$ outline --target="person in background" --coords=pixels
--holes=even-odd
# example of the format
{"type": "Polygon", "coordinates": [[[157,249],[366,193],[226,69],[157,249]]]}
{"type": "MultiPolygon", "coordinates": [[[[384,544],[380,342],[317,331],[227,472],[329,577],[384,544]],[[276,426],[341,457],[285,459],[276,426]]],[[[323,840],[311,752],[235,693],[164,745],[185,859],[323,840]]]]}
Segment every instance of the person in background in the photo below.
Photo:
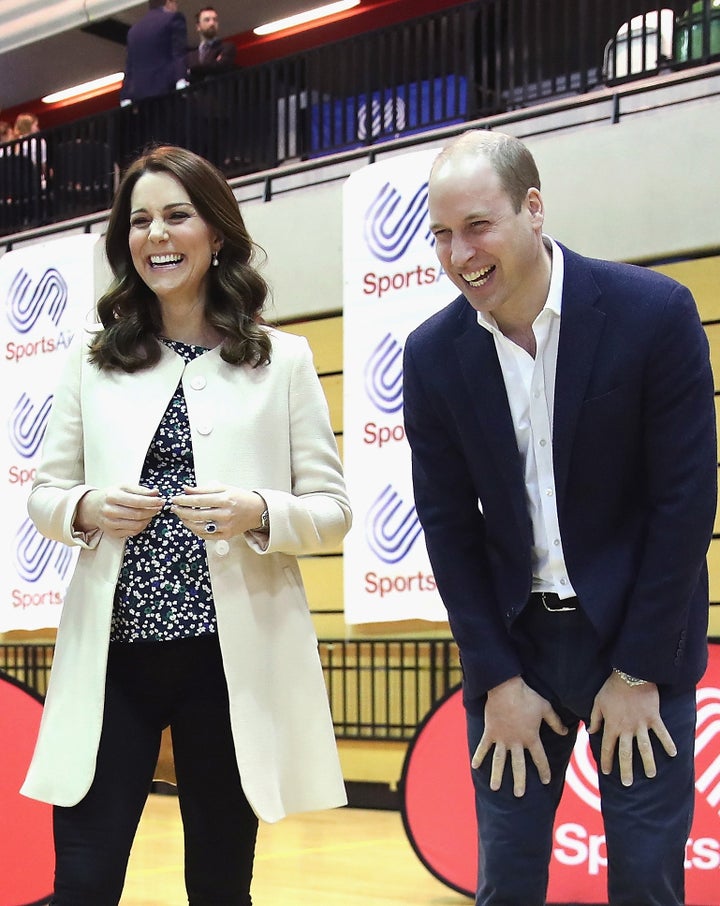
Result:
{"type": "Polygon", "coordinates": [[[33,136],[40,131],[38,116],[31,113],[22,113],[17,115],[13,129],[13,138],[21,140],[16,147],[16,154],[21,153],[24,157],[29,157],[34,165],[39,168],[40,185],[43,190],[46,188],[48,167],[47,162],[47,141],[43,138],[38,139],[33,136]]]}
{"type": "Polygon", "coordinates": [[[12,141],[16,136],[12,124],[4,120],[0,120],[0,144],[6,143],[12,141]]]}
{"type": "Polygon", "coordinates": [[[218,75],[235,68],[236,48],[232,42],[222,41],[218,35],[219,23],[217,11],[211,6],[207,6],[200,9],[196,14],[196,27],[200,40],[199,46],[189,51],[188,56],[188,66],[189,80],[191,84],[202,80],[208,77],[218,75]]]}
{"type": "Polygon", "coordinates": [[[707,664],[708,586],[706,559],[715,513],[717,462],[713,384],[707,340],[690,290],[652,270],[582,257],[543,233],[545,209],[535,160],[521,141],[500,133],[473,130],[456,139],[436,159],[429,179],[429,213],[439,261],[461,295],[411,333],[405,345],[404,402],[416,503],[439,590],[460,652],[479,834],[478,906],[540,906],[545,903],[553,824],[580,721],[586,724],[598,770],[608,861],[608,902],[614,906],[678,906],[684,902],[684,854],[694,806],[695,687],[707,664]]]}
{"type": "Polygon", "coordinates": [[[342,806],[346,801],[317,643],[296,558],[337,548],[351,524],[351,514],[328,409],[306,340],[268,327],[260,317],[268,288],[253,263],[255,249],[230,188],[220,172],[199,156],[178,147],[158,147],[137,159],[124,174],[110,214],[105,249],[115,280],[96,306],[100,325],[86,331],[75,347],[55,396],[28,510],[40,533],[81,550],[66,597],[37,746],[22,793],[53,804],[56,868],[53,906],[113,906],[119,902],[133,838],[154,775],[163,727],[170,726],[185,842],[185,877],[189,904],[249,906],[258,817],[273,823],[289,813],[342,806]]]}
{"type": "Polygon", "coordinates": [[[184,15],[178,11],[178,0],[148,0],[148,12],[128,31],[125,71],[120,96],[121,105],[127,105],[147,98],[165,95],[187,86],[187,27],[184,15]]]}
{"type": "MultiPolygon", "coordinates": [[[[237,151],[235,144],[236,137],[242,134],[242,123],[247,119],[248,113],[246,109],[235,109],[229,100],[227,89],[206,87],[195,91],[190,100],[192,113],[188,118],[193,124],[189,142],[193,150],[219,163],[226,173],[235,172],[234,161],[237,151]]],[[[188,52],[188,76],[190,83],[197,86],[234,68],[236,52],[235,44],[224,42],[218,37],[218,14],[212,6],[206,6],[197,11],[195,18],[200,45],[188,52]]]]}
{"type": "Polygon", "coordinates": [[[16,137],[23,138],[39,131],[39,121],[37,115],[30,113],[22,113],[17,115],[14,125],[13,130],[16,137]]]}

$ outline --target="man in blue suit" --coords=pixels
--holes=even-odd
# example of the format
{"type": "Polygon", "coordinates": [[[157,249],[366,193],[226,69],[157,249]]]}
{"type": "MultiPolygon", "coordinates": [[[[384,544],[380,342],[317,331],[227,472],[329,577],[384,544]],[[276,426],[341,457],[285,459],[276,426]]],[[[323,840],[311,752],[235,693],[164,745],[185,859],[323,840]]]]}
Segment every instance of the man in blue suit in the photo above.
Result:
{"type": "Polygon", "coordinates": [[[133,25],[128,32],[125,74],[120,96],[121,104],[139,101],[147,98],[164,95],[187,85],[187,30],[185,17],[178,10],[178,0],[148,0],[149,9],[145,16],[133,25]]]}
{"type": "Polygon", "coordinates": [[[715,514],[717,461],[712,377],[707,342],[691,293],[676,282],[647,269],[581,257],[543,234],[544,207],[536,164],[524,144],[507,135],[475,130],[456,139],[436,160],[430,176],[429,210],[439,261],[462,295],[411,333],[405,348],[404,399],[416,502],[436,580],[461,654],[479,834],[478,906],[539,906],[545,902],[553,823],[580,720],[586,724],[597,763],[607,843],[609,904],[675,906],[684,902],[684,849],[691,823],[694,798],[695,687],[707,663],[708,580],[705,560],[715,514]]]}

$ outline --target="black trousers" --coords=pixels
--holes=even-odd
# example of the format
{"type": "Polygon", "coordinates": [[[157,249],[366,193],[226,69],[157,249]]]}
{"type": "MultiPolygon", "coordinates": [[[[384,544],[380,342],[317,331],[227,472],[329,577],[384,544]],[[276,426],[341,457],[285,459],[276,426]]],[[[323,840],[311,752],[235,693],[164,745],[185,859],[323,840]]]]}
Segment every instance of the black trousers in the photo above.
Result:
{"type": "Polygon", "coordinates": [[[159,751],[162,730],[169,725],[171,729],[185,847],[185,879],[189,906],[251,906],[250,888],[258,822],[242,790],[230,726],[227,687],[216,635],[161,643],[110,644],[104,718],[94,780],[84,800],[70,808],[54,807],[54,826],[56,859],[55,890],[50,906],[116,906],[120,900],[132,843],[152,782],[159,751]]]}
{"type": "MultiPolygon", "coordinates": [[[[525,796],[517,798],[513,795],[511,771],[506,767],[500,791],[490,791],[491,756],[487,756],[478,770],[472,770],[479,833],[477,906],[544,906],[553,844],[553,824],[580,721],[588,723],[595,695],[609,674],[612,665],[606,652],[600,651],[593,628],[579,607],[572,612],[549,611],[533,599],[519,621],[517,642],[524,652],[524,680],[551,703],[569,729],[567,736],[559,736],[543,724],[541,734],[553,775],[549,785],[540,784],[536,768],[526,755],[528,781],[525,796]]],[[[678,749],[677,757],[669,758],[651,733],[657,771],[656,778],[646,778],[637,750],[633,760],[634,783],[628,788],[621,784],[616,753],[610,775],[597,772],[608,858],[608,903],[612,906],[680,906],[684,901],[685,844],[691,827],[694,802],[694,750],[696,710],[694,689],[673,694],[660,690],[660,714],[678,749]]],[[[484,730],[484,698],[467,711],[470,753],[475,751],[484,730]]],[[[593,734],[589,740],[593,756],[599,764],[602,733],[593,734]]]]}

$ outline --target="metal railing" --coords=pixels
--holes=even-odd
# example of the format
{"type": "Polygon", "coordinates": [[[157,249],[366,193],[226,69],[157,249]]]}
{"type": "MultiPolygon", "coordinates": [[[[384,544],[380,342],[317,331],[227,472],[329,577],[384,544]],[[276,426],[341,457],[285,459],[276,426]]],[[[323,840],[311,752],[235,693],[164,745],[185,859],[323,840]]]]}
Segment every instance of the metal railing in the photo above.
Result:
{"type": "Polygon", "coordinates": [[[149,142],[173,142],[195,150],[219,166],[229,178],[270,169],[291,160],[306,160],[355,148],[367,148],[427,131],[647,77],[720,59],[720,8],[711,0],[670,0],[655,4],[638,0],[475,0],[436,13],[340,41],[287,58],[239,70],[161,98],[156,98],[47,130],[22,141],[0,146],[0,236],[108,209],[122,168],[149,142]]]}
{"type": "Polygon", "coordinates": [[[41,696],[46,694],[54,650],[54,644],[28,643],[0,643],[0,670],[29,687],[41,696]]]}
{"type": "Polygon", "coordinates": [[[412,738],[419,724],[433,705],[462,679],[456,643],[449,639],[429,639],[407,640],[375,639],[369,641],[351,640],[320,641],[320,651],[337,739],[408,740],[412,738]]]}
{"type": "MultiPolygon", "coordinates": [[[[456,644],[451,639],[424,639],[402,640],[386,639],[360,640],[333,639],[320,641],[319,648],[337,738],[348,739],[408,741],[412,738],[419,724],[435,702],[460,681],[461,674],[456,644]]],[[[0,669],[44,696],[47,690],[54,649],[52,644],[24,643],[1,643],[0,648],[0,669]]]]}

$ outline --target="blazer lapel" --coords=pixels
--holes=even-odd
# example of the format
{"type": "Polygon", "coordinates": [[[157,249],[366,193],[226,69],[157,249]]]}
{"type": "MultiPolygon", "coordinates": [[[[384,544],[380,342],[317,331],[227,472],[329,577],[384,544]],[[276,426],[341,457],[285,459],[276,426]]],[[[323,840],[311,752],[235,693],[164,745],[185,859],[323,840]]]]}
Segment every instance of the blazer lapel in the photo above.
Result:
{"type": "Polygon", "coordinates": [[[469,310],[464,330],[455,341],[460,368],[471,398],[477,402],[465,416],[466,420],[476,420],[478,440],[486,447],[493,458],[498,472],[507,484],[516,520],[523,530],[527,530],[528,521],[524,487],[523,471],[508,402],[506,390],[492,335],[479,325],[469,305],[465,303],[469,310]]]}
{"type": "Polygon", "coordinates": [[[605,322],[605,314],[595,306],[601,293],[581,257],[563,247],[565,269],[556,377],[553,430],[554,472],[557,499],[562,501],[566,484],[573,439],[582,405],[593,369],[599,342],[605,322]]]}

